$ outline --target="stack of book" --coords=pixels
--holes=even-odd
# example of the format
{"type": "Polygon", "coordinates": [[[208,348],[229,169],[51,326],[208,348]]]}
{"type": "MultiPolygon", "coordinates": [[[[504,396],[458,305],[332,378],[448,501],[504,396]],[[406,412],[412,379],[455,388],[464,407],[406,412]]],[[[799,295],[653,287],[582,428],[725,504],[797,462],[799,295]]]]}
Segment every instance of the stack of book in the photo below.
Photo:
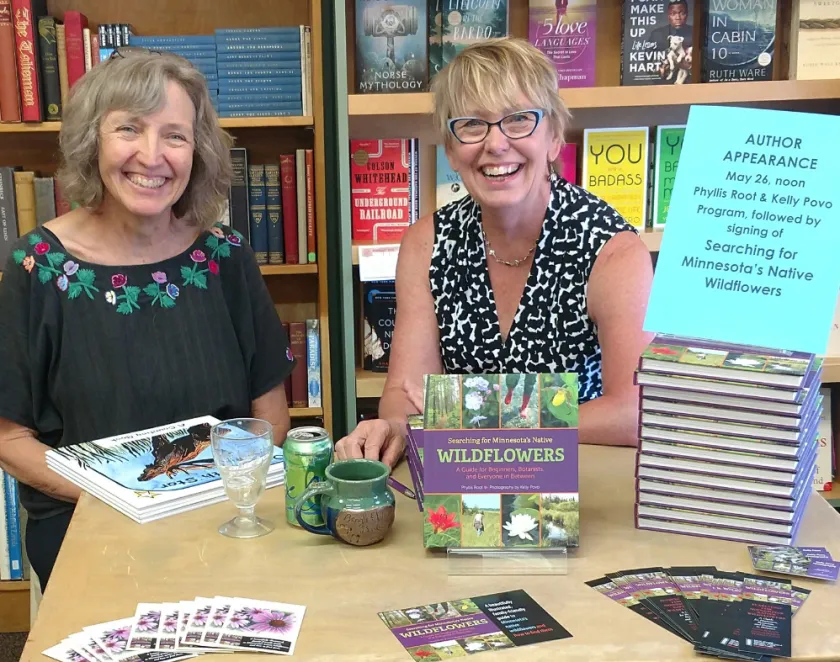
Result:
{"type": "Polygon", "coordinates": [[[235,117],[298,116],[311,114],[311,87],[308,73],[310,68],[310,29],[307,25],[294,27],[246,28],[216,29],[215,37],[219,83],[219,117],[235,117]]]}
{"type": "Polygon", "coordinates": [[[219,110],[218,103],[218,94],[219,84],[218,80],[216,42],[214,35],[169,35],[139,36],[129,33],[128,38],[129,46],[169,52],[182,56],[191,62],[205,77],[212,100],[217,111],[219,110]]]}
{"type": "Polygon", "coordinates": [[[822,360],[812,354],[657,335],[641,356],[636,382],[640,387],[640,424],[636,474],[636,524],[638,528],[763,544],[790,545],[795,538],[812,488],[818,444],[818,424],[823,407],[820,389],[822,360]]]}
{"type": "MultiPolygon", "coordinates": [[[[209,415],[171,424],[98,440],[49,450],[46,455],[47,465],[63,477],[139,523],[145,523],[223,501],[227,498],[221,476],[214,464],[210,436],[211,428],[221,421],[209,415]]],[[[283,451],[275,446],[266,481],[266,489],[284,484],[283,451]]]]}

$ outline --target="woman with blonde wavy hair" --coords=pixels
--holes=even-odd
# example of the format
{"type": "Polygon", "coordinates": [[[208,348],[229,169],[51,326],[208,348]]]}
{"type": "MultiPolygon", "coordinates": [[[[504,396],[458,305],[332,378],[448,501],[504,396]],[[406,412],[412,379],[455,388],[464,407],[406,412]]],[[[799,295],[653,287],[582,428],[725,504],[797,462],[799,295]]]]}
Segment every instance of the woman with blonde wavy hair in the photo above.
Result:
{"type": "Polygon", "coordinates": [[[33,568],[44,589],[81,490],[46,467],[45,453],[50,448],[94,440],[208,414],[221,418],[253,416],[272,422],[276,441],[283,440],[290,424],[283,383],[294,365],[287,339],[252,252],[241,235],[217,223],[231,179],[228,135],[220,128],[203,76],[187,60],[171,54],[122,49],[107,61],[96,65],[75,85],[64,109],[60,141],[62,161],[56,177],[65,197],[79,206],[19,239],[6,265],[0,288],[0,467],[19,480],[21,501],[29,515],[25,544],[33,568]]]}
{"type": "Polygon", "coordinates": [[[520,374],[572,372],[579,376],[579,433],[582,443],[634,445],[637,439],[638,392],[633,379],[638,357],[651,337],[641,330],[652,276],[651,257],[635,230],[609,204],[557,175],[553,165],[560,153],[570,116],[558,92],[556,70],[543,54],[525,40],[500,37],[466,47],[433,79],[434,119],[452,169],[460,174],[469,195],[414,223],[402,238],[396,276],[397,311],[388,372],[377,419],[364,421],[337,445],[336,456],[380,458],[392,466],[403,456],[406,414],[422,411],[422,377],[429,373],[508,374],[501,397],[509,405],[520,374]]]}

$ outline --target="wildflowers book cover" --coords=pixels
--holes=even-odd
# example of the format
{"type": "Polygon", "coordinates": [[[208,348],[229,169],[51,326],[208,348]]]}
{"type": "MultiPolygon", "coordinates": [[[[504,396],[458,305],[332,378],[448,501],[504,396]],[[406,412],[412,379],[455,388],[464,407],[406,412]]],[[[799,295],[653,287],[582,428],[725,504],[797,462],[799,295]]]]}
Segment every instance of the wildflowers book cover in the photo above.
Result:
{"type": "Polygon", "coordinates": [[[422,474],[425,548],[578,547],[579,541],[578,446],[578,379],[574,373],[551,374],[429,375],[426,382],[422,440],[422,474]]]}

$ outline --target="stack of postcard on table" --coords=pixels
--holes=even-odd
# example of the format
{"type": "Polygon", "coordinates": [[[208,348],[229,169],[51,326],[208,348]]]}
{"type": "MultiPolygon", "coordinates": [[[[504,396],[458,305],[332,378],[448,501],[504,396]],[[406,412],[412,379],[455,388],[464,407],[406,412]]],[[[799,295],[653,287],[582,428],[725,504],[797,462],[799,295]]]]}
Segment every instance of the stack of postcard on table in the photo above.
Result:
{"type": "MultiPolygon", "coordinates": [[[[122,435],[49,450],[46,455],[48,466],[62,476],[139,523],[144,523],[224,501],[226,497],[221,477],[215,466],[211,446],[210,431],[219,420],[210,415],[122,435]]],[[[266,488],[282,485],[284,480],[283,451],[276,447],[267,473],[266,488]]]]}
{"type": "Polygon", "coordinates": [[[636,382],[640,385],[640,434],[636,473],[636,523],[638,528],[710,537],[757,544],[790,545],[796,537],[812,488],[818,445],[818,426],[822,409],[820,388],[822,360],[812,354],[657,335],[641,356],[636,382]]]}
{"type": "Polygon", "coordinates": [[[771,578],[739,572],[724,572],[712,566],[705,567],[656,567],[618,571],[585,583],[625,607],[691,643],[697,652],[730,659],[769,661],[769,656],[791,657],[791,619],[810,594],[810,590],[793,586],[788,579],[771,578]]]}
{"type": "Polygon", "coordinates": [[[305,606],[239,598],[217,596],[213,598],[202,597],[176,603],[142,603],[137,605],[134,616],[86,627],[42,653],[60,662],[172,662],[206,653],[242,651],[293,654],[305,611],[305,606]]]}
{"type": "Polygon", "coordinates": [[[840,572],[840,562],[834,560],[826,548],[822,547],[761,546],[749,545],[748,548],[753,565],[756,570],[774,573],[798,576],[829,581],[836,581],[840,572]]]}

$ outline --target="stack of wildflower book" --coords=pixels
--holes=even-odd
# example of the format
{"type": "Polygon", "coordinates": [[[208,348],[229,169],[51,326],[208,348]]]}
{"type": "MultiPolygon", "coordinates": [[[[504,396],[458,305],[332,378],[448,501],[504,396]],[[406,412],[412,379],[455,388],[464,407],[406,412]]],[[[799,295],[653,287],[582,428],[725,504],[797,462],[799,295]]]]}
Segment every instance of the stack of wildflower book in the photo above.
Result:
{"type": "MultiPolygon", "coordinates": [[[[144,523],[224,501],[226,497],[223,482],[213,460],[210,435],[212,427],[221,421],[211,416],[204,416],[158,427],[50,450],[46,454],[48,467],[65,478],[139,523],[144,523]]],[[[282,484],[284,480],[283,450],[276,447],[267,472],[266,489],[282,484]]]]}
{"type": "Polygon", "coordinates": [[[424,415],[410,417],[407,427],[407,459],[420,509],[424,512],[424,546],[428,548],[577,547],[579,543],[578,452],[578,383],[576,374],[458,375],[430,375],[426,377],[424,415]]]}
{"type": "Polygon", "coordinates": [[[636,524],[638,528],[710,537],[757,544],[788,545],[795,539],[812,487],[818,444],[818,424],[822,410],[820,390],[822,360],[812,354],[669,336],[657,335],[641,356],[636,382],[640,387],[640,421],[636,476],[636,524]]]}

